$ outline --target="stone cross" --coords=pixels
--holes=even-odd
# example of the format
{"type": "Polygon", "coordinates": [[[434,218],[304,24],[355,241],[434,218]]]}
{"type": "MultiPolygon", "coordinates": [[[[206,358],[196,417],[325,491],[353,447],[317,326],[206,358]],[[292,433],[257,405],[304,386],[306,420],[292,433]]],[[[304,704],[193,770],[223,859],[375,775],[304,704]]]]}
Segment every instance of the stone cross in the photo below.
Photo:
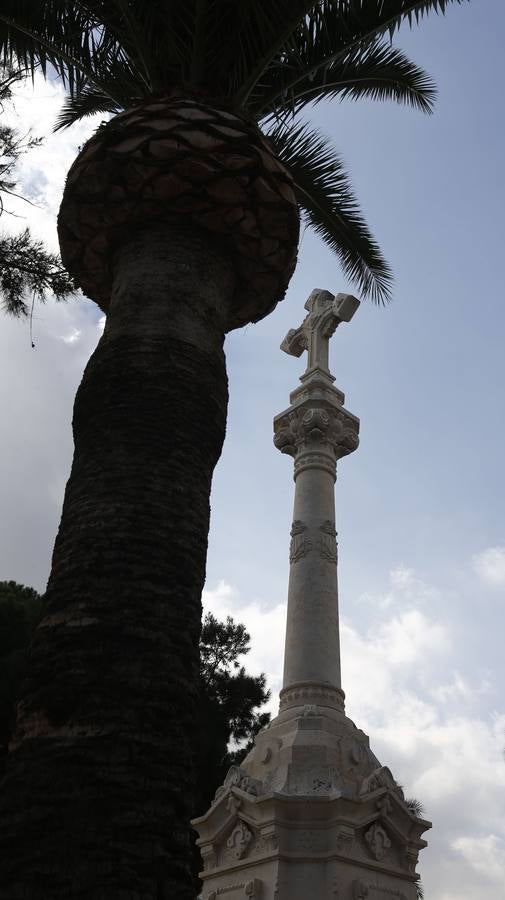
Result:
{"type": "Polygon", "coordinates": [[[329,375],[329,340],[340,322],[350,320],[359,306],[359,301],[351,295],[340,293],[334,296],[326,290],[314,289],[304,304],[308,314],[298,329],[290,329],[280,346],[283,351],[293,356],[300,357],[304,351],[308,351],[307,369],[305,374],[318,369],[329,375]]]}

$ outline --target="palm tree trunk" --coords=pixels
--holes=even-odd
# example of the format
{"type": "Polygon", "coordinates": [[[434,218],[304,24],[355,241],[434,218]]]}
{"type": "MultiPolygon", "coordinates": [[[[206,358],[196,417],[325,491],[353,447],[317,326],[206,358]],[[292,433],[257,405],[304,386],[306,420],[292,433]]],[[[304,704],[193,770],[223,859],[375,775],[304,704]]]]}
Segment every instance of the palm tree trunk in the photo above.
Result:
{"type": "Polygon", "coordinates": [[[211,479],[224,439],[227,399],[227,383],[223,339],[235,279],[229,262],[197,234],[175,235],[163,228],[139,234],[115,256],[111,306],[104,333],[88,364],[76,397],[73,419],[75,451],[47,592],[47,613],[36,634],[0,803],[0,897],[4,900],[55,900],[78,897],[87,900],[174,900],[194,897],[189,866],[189,818],[192,812],[193,751],[202,588],[205,574],[211,479]]]}

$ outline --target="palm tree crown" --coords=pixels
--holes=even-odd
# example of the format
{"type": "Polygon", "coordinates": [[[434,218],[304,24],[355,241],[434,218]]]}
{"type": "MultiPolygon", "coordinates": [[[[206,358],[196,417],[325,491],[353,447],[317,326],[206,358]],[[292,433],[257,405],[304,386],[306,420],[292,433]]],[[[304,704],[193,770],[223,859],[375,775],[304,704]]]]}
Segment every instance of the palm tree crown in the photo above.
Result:
{"type": "Polygon", "coordinates": [[[297,0],[185,0],[177,3],[163,0],[80,0],[70,3],[64,0],[35,4],[29,0],[6,0],[0,13],[0,54],[30,69],[53,67],[65,84],[69,95],[56,127],[65,127],[85,116],[99,112],[110,116],[150,98],[176,93],[208,102],[257,123],[294,179],[295,196],[305,219],[340,258],[344,271],[362,293],[381,303],[390,298],[392,278],[388,265],[362,217],[341,160],[324,137],[299,118],[308,104],[335,97],[391,99],[430,113],[436,91],[430,77],[389,42],[402,21],[418,20],[430,11],[444,12],[447,4],[464,0],[320,0],[316,3],[297,0]]]}

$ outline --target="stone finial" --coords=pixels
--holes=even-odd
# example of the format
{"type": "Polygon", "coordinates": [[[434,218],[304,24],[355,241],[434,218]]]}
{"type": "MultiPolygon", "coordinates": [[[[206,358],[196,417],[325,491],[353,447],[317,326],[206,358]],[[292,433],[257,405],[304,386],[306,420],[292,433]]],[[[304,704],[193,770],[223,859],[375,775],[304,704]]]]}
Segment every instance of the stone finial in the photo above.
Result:
{"type": "Polygon", "coordinates": [[[300,357],[304,351],[308,350],[308,356],[306,374],[314,370],[319,370],[329,375],[329,340],[341,322],[350,320],[360,305],[360,301],[351,295],[340,293],[334,296],[326,290],[316,289],[311,292],[305,304],[308,314],[297,329],[290,329],[280,346],[283,351],[293,356],[300,357]]]}

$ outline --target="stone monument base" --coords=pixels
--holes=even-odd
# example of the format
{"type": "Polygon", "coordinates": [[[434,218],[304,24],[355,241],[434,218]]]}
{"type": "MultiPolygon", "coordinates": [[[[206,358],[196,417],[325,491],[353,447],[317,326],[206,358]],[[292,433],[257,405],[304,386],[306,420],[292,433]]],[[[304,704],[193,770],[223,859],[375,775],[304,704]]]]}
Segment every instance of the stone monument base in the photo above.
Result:
{"type": "Polygon", "coordinates": [[[324,702],[292,706],[296,694],[291,691],[279,716],[257,736],[255,746],[241,766],[231,768],[208,813],[194,821],[204,862],[202,900],[238,900],[242,898],[274,900],[416,900],[418,876],[414,873],[420,849],[427,845],[421,836],[431,825],[413,813],[389,770],[381,765],[370,749],[368,737],[344,714],[342,692],[335,696],[322,685],[313,685],[297,692],[324,702]]]}

